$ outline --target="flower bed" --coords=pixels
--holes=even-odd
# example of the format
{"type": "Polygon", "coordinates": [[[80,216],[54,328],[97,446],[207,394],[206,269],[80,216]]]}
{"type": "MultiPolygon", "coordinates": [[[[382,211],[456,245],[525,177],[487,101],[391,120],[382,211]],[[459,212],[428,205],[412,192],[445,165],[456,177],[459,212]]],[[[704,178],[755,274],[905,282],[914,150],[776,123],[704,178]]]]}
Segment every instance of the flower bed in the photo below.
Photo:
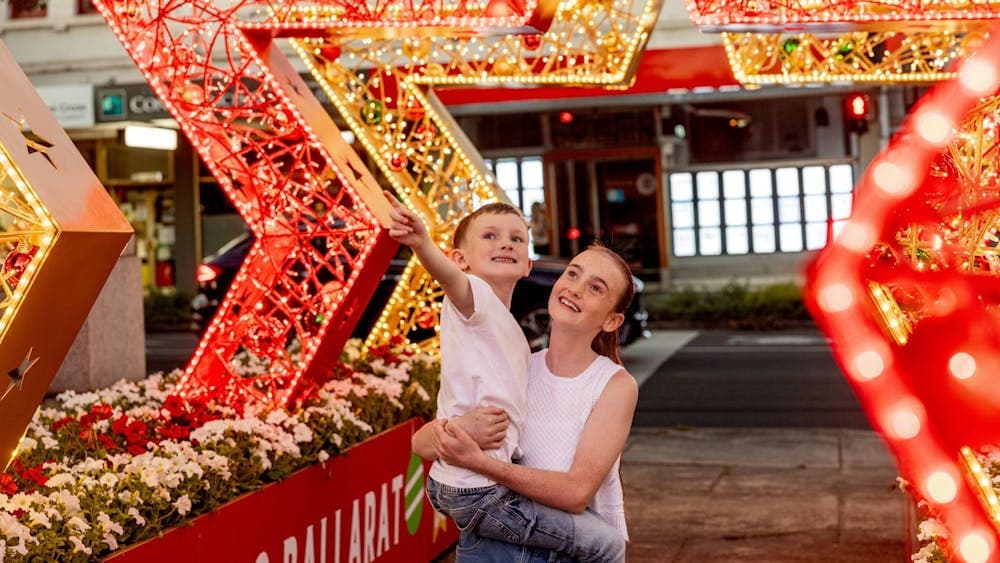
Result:
{"type": "MultiPolygon", "coordinates": [[[[313,401],[295,413],[217,407],[210,399],[182,402],[170,394],[179,371],[167,376],[154,375],[140,382],[120,382],[107,389],[86,393],[66,392],[38,410],[7,473],[0,474],[0,554],[7,560],[91,560],[151,537],[237,497],[284,478],[302,468],[325,460],[413,416],[428,418],[433,413],[438,377],[436,358],[407,354],[397,347],[381,347],[362,357],[357,342],[350,342],[331,378],[313,401]]],[[[246,355],[238,358],[247,377],[266,371],[266,363],[246,355]]]]}

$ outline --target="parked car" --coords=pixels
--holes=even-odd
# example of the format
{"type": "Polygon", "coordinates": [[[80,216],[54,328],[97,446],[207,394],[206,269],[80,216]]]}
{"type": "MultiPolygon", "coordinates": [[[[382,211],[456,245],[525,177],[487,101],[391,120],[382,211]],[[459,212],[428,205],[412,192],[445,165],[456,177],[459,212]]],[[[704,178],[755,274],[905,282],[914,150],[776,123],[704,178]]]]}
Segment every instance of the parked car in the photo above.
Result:
{"type": "MultiPolygon", "coordinates": [[[[539,257],[534,260],[530,275],[516,284],[511,305],[511,312],[521,327],[533,350],[538,350],[548,346],[549,318],[547,309],[548,299],[554,282],[561,275],[568,263],[567,259],[555,257],[539,257]]],[[[193,318],[197,331],[202,332],[214,314],[254,241],[252,234],[244,233],[223,246],[216,255],[207,256],[196,272],[199,292],[192,302],[193,318]]],[[[363,337],[367,335],[400,279],[407,260],[394,258],[382,279],[354,332],[354,336],[363,337]]],[[[633,276],[636,288],[635,297],[626,312],[626,318],[622,328],[620,342],[625,347],[638,339],[648,337],[647,320],[648,315],[642,304],[643,281],[633,276]]]]}

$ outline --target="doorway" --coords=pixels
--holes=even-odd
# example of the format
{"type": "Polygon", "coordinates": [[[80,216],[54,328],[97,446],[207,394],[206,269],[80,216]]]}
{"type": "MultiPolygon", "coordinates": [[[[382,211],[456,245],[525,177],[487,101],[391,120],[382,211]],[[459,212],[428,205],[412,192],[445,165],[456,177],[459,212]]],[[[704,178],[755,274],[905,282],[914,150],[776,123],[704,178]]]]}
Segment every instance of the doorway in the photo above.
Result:
{"type": "Polygon", "coordinates": [[[622,151],[556,153],[546,156],[547,191],[552,227],[553,254],[570,258],[595,240],[599,240],[621,254],[631,266],[634,274],[645,280],[659,280],[662,271],[667,267],[661,182],[660,152],[657,148],[622,151]]]}

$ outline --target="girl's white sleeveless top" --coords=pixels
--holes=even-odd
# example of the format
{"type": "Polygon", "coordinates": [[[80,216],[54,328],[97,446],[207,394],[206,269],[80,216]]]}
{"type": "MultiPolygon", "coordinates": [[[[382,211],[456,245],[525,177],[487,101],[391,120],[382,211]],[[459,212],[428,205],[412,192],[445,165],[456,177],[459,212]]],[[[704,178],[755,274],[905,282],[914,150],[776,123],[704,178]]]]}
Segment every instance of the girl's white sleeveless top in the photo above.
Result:
{"type": "MultiPolygon", "coordinates": [[[[528,371],[527,404],[525,420],[520,439],[520,448],[523,453],[522,463],[527,466],[557,471],[569,471],[581,432],[593,408],[611,377],[623,368],[606,357],[600,356],[580,374],[574,377],[559,377],[549,371],[545,363],[546,349],[532,354],[528,371]]],[[[619,475],[620,455],[589,505],[628,540],[624,510],[623,489],[619,475]]]]}

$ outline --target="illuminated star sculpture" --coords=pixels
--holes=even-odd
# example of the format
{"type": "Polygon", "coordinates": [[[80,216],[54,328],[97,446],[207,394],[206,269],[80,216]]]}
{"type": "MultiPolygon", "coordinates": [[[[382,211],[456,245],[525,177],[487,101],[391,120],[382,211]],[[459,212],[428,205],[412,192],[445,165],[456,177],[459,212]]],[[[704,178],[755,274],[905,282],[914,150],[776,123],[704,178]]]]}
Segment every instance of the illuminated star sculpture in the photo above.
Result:
{"type": "Polygon", "coordinates": [[[947,549],[955,560],[1000,561],[1000,504],[974,452],[1000,444],[1000,384],[1000,335],[995,327],[1000,305],[997,278],[1000,274],[1000,195],[997,166],[1000,69],[1000,28],[993,27],[983,45],[958,67],[958,78],[935,86],[919,101],[888,147],[874,159],[857,185],[854,212],[837,239],[820,253],[809,269],[805,300],[820,326],[834,343],[834,355],[862,403],[872,425],[884,437],[911,491],[948,530],[947,549]]]}
{"type": "Polygon", "coordinates": [[[97,297],[130,236],[132,228],[4,46],[0,45],[0,112],[5,119],[0,118],[0,366],[4,366],[9,380],[0,400],[0,464],[6,465],[97,297]]]}

